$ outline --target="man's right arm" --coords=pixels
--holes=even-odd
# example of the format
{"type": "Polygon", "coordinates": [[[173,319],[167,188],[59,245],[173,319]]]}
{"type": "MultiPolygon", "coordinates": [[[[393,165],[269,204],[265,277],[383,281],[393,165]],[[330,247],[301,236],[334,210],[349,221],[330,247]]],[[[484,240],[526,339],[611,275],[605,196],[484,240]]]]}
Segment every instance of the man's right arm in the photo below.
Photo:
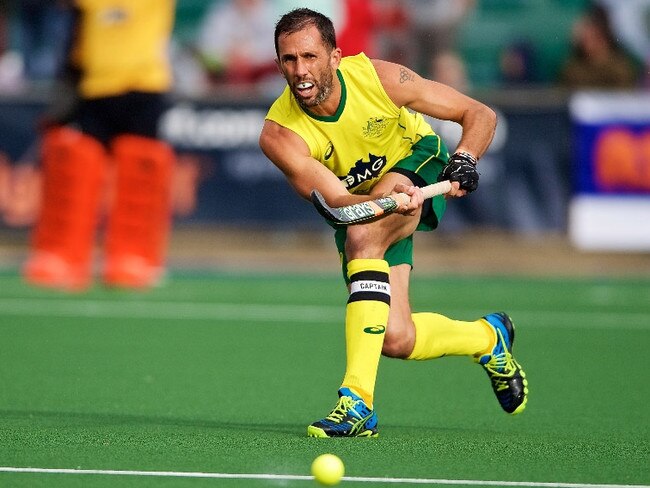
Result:
{"type": "Polygon", "coordinates": [[[299,195],[308,200],[313,189],[317,189],[331,206],[342,206],[360,202],[369,198],[350,194],[338,178],[327,168],[312,157],[305,141],[294,132],[270,120],[266,120],[261,133],[259,143],[263,152],[284,174],[289,182],[299,195]]]}

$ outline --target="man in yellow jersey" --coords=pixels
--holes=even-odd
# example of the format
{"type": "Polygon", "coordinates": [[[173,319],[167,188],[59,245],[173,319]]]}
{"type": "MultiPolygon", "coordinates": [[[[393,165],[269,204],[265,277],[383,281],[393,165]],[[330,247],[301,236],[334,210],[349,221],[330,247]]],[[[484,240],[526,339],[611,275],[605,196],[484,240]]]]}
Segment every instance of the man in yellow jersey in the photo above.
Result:
{"type": "MultiPolygon", "coordinates": [[[[111,286],[140,288],[154,285],[161,279],[170,224],[170,191],[174,157],[171,147],[158,137],[158,120],[166,108],[166,95],[172,85],[172,73],[167,49],[172,30],[175,7],[174,0],[74,0],[69,3],[74,18],[65,73],[72,83],[77,102],[69,113],[60,114],[46,126],[42,142],[43,201],[41,211],[33,233],[31,253],[23,271],[26,280],[31,284],[81,291],[91,283],[92,254],[108,177],[114,177],[106,226],[102,275],[104,283],[111,286]]],[[[55,93],[55,102],[63,98],[63,93],[55,93]]]]}
{"type": "Polygon", "coordinates": [[[452,189],[445,197],[461,197],[476,189],[479,177],[475,165],[490,143],[496,126],[496,115],[488,107],[442,84],[427,80],[402,65],[367,58],[364,54],[342,58],[330,19],[309,9],[296,9],[283,16],[276,26],[275,39],[278,66],[288,85],[269,111],[259,140],[263,151],[285,175],[298,194],[307,199],[316,188],[331,206],[343,206],[402,191],[412,198],[395,213],[370,221],[334,230],[349,291],[345,323],[347,361],[337,403],[330,414],[308,426],[308,436],[321,437],[378,436],[377,417],[373,404],[376,376],[380,355],[417,361],[452,355],[471,356],[487,373],[501,408],[512,415],[525,409],[528,390],[524,372],[513,356],[514,325],[505,312],[492,313],[473,321],[459,321],[434,313],[412,313],[408,298],[414,231],[435,229],[446,205],[444,196],[425,201],[419,187],[440,179],[452,180],[452,189]],[[464,131],[455,153],[449,156],[445,146],[419,113],[459,123],[464,131]]]}

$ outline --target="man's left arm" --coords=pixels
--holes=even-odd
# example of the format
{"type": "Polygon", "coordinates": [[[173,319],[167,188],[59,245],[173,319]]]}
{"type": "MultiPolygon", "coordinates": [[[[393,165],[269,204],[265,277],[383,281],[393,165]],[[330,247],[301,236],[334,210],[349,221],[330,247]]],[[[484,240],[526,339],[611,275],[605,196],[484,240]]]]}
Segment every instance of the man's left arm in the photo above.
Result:
{"type": "Polygon", "coordinates": [[[479,174],[475,168],[479,158],[486,152],[493,138],[496,126],[496,113],[482,103],[446,85],[423,78],[411,70],[401,65],[379,60],[372,60],[384,89],[393,102],[399,107],[405,106],[411,109],[438,119],[454,121],[462,125],[462,137],[456,149],[441,172],[439,179],[458,182],[459,192],[455,184],[450,196],[462,196],[475,190],[478,185],[479,174]]]}
{"type": "Polygon", "coordinates": [[[449,120],[459,123],[463,129],[462,137],[455,151],[469,153],[478,160],[488,148],[493,138],[497,119],[494,111],[482,103],[460,92],[449,86],[423,78],[408,68],[401,65],[379,60],[372,60],[384,89],[393,102],[399,107],[405,106],[413,110],[441,120],[449,120]]]}

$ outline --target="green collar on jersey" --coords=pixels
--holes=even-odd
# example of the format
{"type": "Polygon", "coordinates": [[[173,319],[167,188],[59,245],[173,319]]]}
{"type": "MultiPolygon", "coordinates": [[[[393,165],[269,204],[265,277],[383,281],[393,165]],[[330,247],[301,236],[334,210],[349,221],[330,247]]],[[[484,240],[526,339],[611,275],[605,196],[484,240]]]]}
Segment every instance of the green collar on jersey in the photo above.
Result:
{"type": "Polygon", "coordinates": [[[341,98],[337,109],[334,115],[330,116],[321,116],[314,114],[307,110],[303,109],[304,112],[310,117],[316,120],[324,122],[336,122],[340,117],[344,109],[346,103],[347,95],[347,90],[345,82],[341,72],[337,68],[337,76],[340,82],[341,88],[341,98]]]}

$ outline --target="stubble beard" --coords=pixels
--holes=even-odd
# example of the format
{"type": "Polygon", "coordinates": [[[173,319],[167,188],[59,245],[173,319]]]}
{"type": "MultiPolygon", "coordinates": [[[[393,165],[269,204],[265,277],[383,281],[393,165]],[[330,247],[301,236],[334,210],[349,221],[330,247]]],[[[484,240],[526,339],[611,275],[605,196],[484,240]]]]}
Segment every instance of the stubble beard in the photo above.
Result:
{"type": "Polygon", "coordinates": [[[316,96],[311,100],[306,100],[300,97],[296,96],[295,97],[299,105],[304,109],[308,109],[319,105],[329,98],[333,88],[333,75],[331,70],[325,70],[318,81],[313,81],[318,91],[316,96]]]}

